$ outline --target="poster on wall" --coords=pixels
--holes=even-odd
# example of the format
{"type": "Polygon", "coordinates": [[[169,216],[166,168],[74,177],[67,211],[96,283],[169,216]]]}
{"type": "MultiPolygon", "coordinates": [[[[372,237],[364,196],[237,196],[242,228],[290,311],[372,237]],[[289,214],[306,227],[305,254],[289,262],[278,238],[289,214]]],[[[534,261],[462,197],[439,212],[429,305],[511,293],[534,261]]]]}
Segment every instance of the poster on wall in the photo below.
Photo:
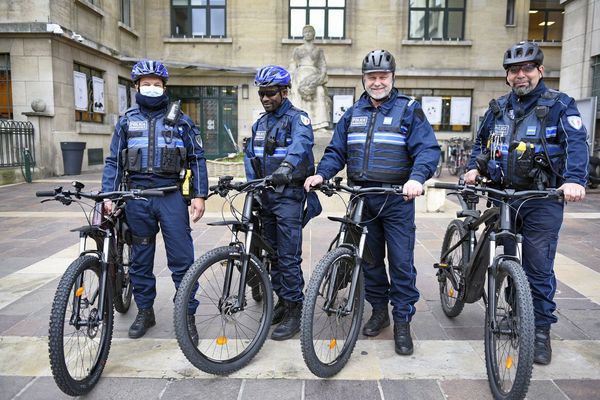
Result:
{"type": "Polygon", "coordinates": [[[338,123],[340,119],[348,108],[352,106],[354,102],[354,97],[351,95],[333,95],[333,123],[338,123]]]}
{"type": "Polygon", "coordinates": [[[101,113],[105,113],[104,92],[104,80],[101,78],[93,76],[92,79],[93,101],[93,112],[101,113]]]}
{"type": "Polygon", "coordinates": [[[423,110],[427,118],[428,122],[432,125],[437,125],[441,124],[442,118],[442,97],[436,96],[423,96],[421,101],[423,110]]]}
{"type": "Polygon", "coordinates": [[[127,109],[127,90],[126,86],[119,84],[118,85],[118,105],[119,115],[123,115],[127,109]]]}
{"type": "Polygon", "coordinates": [[[73,71],[74,83],[74,91],[75,109],[78,111],[88,111],[88,97],[87,82],[86,75],[78,71],[73,71]]]}
{"type": "Polygon", "coordinates": [[[471,97],[451,97],[450,122],[451,125],[470,125],[471,115],[471,97]]]}

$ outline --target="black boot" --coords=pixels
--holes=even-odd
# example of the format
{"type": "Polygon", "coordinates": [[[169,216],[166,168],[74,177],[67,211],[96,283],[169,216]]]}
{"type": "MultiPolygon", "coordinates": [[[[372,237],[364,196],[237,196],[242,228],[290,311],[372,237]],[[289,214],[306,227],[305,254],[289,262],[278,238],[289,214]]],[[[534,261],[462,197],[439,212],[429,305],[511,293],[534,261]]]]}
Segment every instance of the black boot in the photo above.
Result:
{"type": "Polygon", "coordinates": [[[297,333],[300,331],[300,327],[302,306],[302,302],[292,302],[284,301],[285,307],[284,316],[281,322],[272,332],[271,338],[278,341],[290,339],[297,333]]]}
{"type": "Polygon", "coordinates": [[[550,337],[550,327],[536,327],[535,331],[534,350],[534,363],[542,365],[546,365],[550,364],[552,356],[552,351],[550,337]]]}
{"type": "Polygon", "coordinates": [[[406,322],[395,322],[394,327],[394,332],[395,350],[397,354],[402,355],[411,355],[413,352],[413,344],[410,331],[410,323],[406,322]]]}
{"type": "Polygon", "coordinates": [[[285,301],[279,297],[278,301],[273,310],[271,325],[275,325],[280,323],[283,319],[285,315],[286,308],[285,305],[285,301]]]}
{"type": "Polygon", "coordinates": [[[199,337],[196,326],[195,321],[195,315],[191,314],[188,314],[187,319],[187,324],[188,332],[193,343],[197,348],[199,341],[199,337]]]}
{"type": "Polygon", "coordinates": [[[153,308],[147,309],[139,309],[135,319],[133,323],[129,329],[128,336],[135,339],[144,336],[148,329],[156,324],[154,315],[153,308]]]}
{"type": "Polygon", "coordinates": [[[386,327],[390,326],[390,321],[387,307],[383,308],[373,309],[372,314],[370,318],[364,326],[362,331],[363,335],[368,336],[376,336],[386,327]]]}

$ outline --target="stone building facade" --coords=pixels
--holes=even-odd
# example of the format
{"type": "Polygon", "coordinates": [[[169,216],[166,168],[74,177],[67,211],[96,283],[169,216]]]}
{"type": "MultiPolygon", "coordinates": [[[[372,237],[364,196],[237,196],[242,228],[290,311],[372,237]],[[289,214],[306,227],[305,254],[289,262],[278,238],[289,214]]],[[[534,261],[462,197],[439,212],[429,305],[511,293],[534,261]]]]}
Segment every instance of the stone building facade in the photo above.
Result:
{"type": "MultiPolygon", "coordinates": [[[[173,98],[182,99],[183,108],[196,122],[203,134],[207,155],[212,159],[235,151],[232,141],[239,145],[244,137],[249,135],[253,121],[262,110],[253,82],[255,70],[266,64],[288,65],[293,48],[302,44],[301,28],[309,23],[317,29],[316,45],[324,50],[328,69],[328,89],[330,96],[351,95],[355,101],[363,91],[360,66],[365,54],[375,48],[385,48],[395,55],[398,64],[395,86],[420,100],[424,97],[438,101],[440,121],[434,126],[439,140],[446,140],[454,136],[471,137],[491,98],[506,94],[505,74],[501,66],[504,49],[521,40],[536,39],[545,52],[546,80],[550,87],[559,88],[560,70],[569,56],[561,45],[562,21],[551,21],[556,10],[562,15],[564,1],[490,0],[385,0],[375,3],[366,0],[128,0],[5,0],[0,3],[0,72],[9,70],[10,113],[3,114],[2,88],[0,84],[0,117],[31,121],[35,127],[36,162],[42,174],[62,174],[61,142],[86,142],[82,170],[99,170],[107,154],[112,130],[121,111],[131,104],[131,65],[140,58],[154,58],[165,62],[171,75],[168,89],[173,98]],[[88,110],[76,110],[82,99],[75,94],[85,80],[88,110]],[[101,89],[104,101],[100,111],[93,108],[101,89]],[[33,111],[31,103],[41,99],[46,107],[33,111]],[[460,104],[463,115],[456,124],[460,104]],[[543,14],[542,26],[535,18],[543,14]]],[[[570,95],[589,96],[590,86],[580,87],[570,95]]],[[[581,67],[591,75],[589,63],[581,67]]],[[[582,3],[599,3],[594,0],[578,0],[582,3]]]]}

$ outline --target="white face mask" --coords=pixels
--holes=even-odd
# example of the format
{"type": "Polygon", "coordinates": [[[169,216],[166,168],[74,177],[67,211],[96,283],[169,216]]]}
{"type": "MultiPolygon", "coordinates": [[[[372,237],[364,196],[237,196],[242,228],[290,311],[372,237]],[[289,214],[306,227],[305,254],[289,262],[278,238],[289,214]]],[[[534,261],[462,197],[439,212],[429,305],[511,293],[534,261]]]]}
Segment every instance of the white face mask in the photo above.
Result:
{"type": "Polygon", "coordinates": [[[159,97],[164,94],[164,89],[156,86],[141,86],[139,89],[140,94],[145,96],[152,97],[159,97]]]}

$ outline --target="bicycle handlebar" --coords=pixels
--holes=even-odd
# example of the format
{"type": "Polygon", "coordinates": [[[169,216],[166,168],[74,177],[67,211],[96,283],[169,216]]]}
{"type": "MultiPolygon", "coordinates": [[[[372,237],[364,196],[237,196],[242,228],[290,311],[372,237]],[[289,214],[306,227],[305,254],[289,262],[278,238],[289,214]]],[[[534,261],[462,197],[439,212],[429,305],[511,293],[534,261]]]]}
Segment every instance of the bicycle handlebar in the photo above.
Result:
{"type": "Polygon", "coordinates": [[[271,176],[267,176],[267,177],[249,180],[245,182],[232,182],[233,178],[232,176],[226,176],[220,177],[217,185],[211,185],[208,190],[212,192],[208,197],[213,195],[218,194],[223,197],[227,195],[230,190],[235,190],[241,192],[251,186],[255,186],[255,189],[262,188],[272,187],[271,176]]]}
{"type": "Polygon", "coordinates": [[[341,179],[334,179],[334,182],[326,181],[319,186],[319,190],[320,190],[327,195],[330,196],[336,191],[344,191],[355,195],[362,194],[370,193],[379,194],[402,194],[403,186],[401,185],[392,185],[389,187],[371,187],[351,186],[345,185],[341,183],[341,179]]]}
{"type": "Polygon", "coordinates": [[[465,192],[475,194],[479,193],[484,194],[486,193],[496,195],[504,199],[517,199],[527,197],[536,197],[559,198],[563,196],[562,190],[552,188],[544,190],[529,190],[517,191],[513,189],[507,189],[501,190],[485,186],[469,185],[457,184],[441,182],[435,182],[433,186],[435,188],[452,190],[460,192],[465,192]]]}
{"type": "Polygon", "coordinates": [[[128,198],[151,197],[163,197],[168,192],[178,190],[178,186],[172,186],[168,187],[151,189],[137,189],[121,191],[99,192],[101,191],[83,192],[78,190],[74,191],[63,191],[61,186],[52,191],[36,191],[36,197],[54,197],[57,201],[60,198],[64,198],[71,199],[72,197],[79,198],[85,198],[100,202],[106,200],[112,200],[120,198],[128,199],[128,198]]]}

